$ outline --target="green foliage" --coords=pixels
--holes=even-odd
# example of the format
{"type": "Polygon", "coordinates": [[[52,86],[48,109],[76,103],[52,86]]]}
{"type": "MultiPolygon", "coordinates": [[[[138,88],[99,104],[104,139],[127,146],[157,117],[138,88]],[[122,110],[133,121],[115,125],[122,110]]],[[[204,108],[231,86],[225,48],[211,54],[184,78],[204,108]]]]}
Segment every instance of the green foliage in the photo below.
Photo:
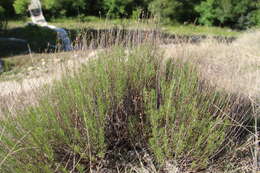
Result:
{"type": "Polygon", "coordinates": [[[215,1],[216,0],[206,0],[208,1],[203,1],[200,5],[195,8],[201,15],[199,19],[199,23],[209,26],[212,26],[215,18],[217,17],[215,16],[213,8],[212,8],[215,1]]]}
{"type": "MultiPolygon", "coordinates": [[[[86,1],[84,0],[76,0],[78,1],[70,0],[44,0],[42,1],[41,1],[43,9],[44,9],[47,15],[58,16],[56,15],[65,16],[71,14],[78,14],[80,11],[85,9],[86,1]]],[[[13,5],[17,14],[24,14],[27,10],[30,3],[30,0],[15,0],[13,5]]]]}
{"type": "Polygon", "coordinates": [[[251,23],[252,26],[256,26],[254,25],[260,26],[260,10],[255,10],[250,13],[250,18],[249,19],[251,23]]]}
{"type": "Polygon", "coordinates": [[[17,14],[23,14],[27,11],[28,7],[28,6],[30,2],[29,0],[15,0],[13,5],[17,14]]]}
{"type": "Polygon", "coordinates": [[[200,5],[195,8],[200,14],[199,22],[202,24],[209,25],[219,25],[217,24],[228,26],[232,26],[240,29],[244,29],[251,26],[260,24],[259,23],[259,15],[258,10],[259,12],[260,8],[258,4],[260,3],[259,1],[243,0],[220,0],[222,1],[214,0],[204,0],[200,5]]]}
{"type": "MultiPolygon", "coordinates": [[[[183,23],[197,23],[209,26],[227,26],[240,29],[245,29],[252,26],[259,25],[259,14],[260,4],[259,0],[181,0],[105,0],[43,0],[41,1],[44,13],[48,19],[56,17],[88,16],[116,18],[129,18],[134,16],[134,18],[144,16],[155,16],[160,17],[161,21],[165,23],[170,23],[174,22],[183,23]]],[[[8,17],[15,16],[14,11],[18,14],[25,14],[31,0],[2,0],[0,4],[5,10],[8,17]]]]}
{"type": "Polygon", "coordinates": [[[186,22],[194,22],[194,21],[198,15],[194,8],[195,6],[201,2],[201,0],[184,0],[186,1],[180,0],[154,0],[149,4],[149,8],[152,13],[161,17],[163,21],[164,20],[169,21],[169,20],[181,22],[181,23],[186,22]]]}
{"type": "Polygon", "coordinates": [[[127,16],[127,7],[130,6],[133,1],[134,0],[123,0],[125,1],[119,0],[104,0],[103,3],[104,3],[104,7],[106,15],[110,17],[115,18],[125,16],[127,16]]]}
{"type": "Polygon", "coordinates": [[[100,54],[98,59],[93,59],[76,72],[66,76],[60,82],[56,82],[52,87],[44,90],[45,94],[40,100],[38,105],[30,108],[15,117],[7,117],[0,121],[1,132],[0,149],[0,172],[15,172],[19,173],[28,172],[69,172],[88,171],[88,168],[98,163],[100,159],[104,158],[108,148],[112,148],[115,156],[129,148],[144,148],[153,153],[156,161],[161,164],[168,160],[173,159],[178,160],[189,159],[193,162],[186,161],[189,168],[206,168],[210,158],[223,147],[223,143],[227,134],[232,135],[227,125],[232,105],[227,96],[221,94],[208,87],[198,79],[196,71],[191,65],[178,61],[170,60],[162,62],[162,54],[152,45],[143,45],[127,51],[123,48],[117,47],[100,54]]]}
{"type": "Polygon", "coordinates": [[[239,36],[242,32],[235,30],[231,30],[230,28],[226,27],[225,28],[223,27],[209,26],[200,26],[189,24],[191,25],[167,25],[164,27],[166,32],[171,34],[188,35],[194,36],[195,35],[199,35],[216,36],[231,37],[235,37],[239,36]]]}
{"type": "Polygon", "coordinates": [[[154,0],[149,4],[149,8],[152,13],[153,14],[159,16],[161,18],[166,18],[166,20],[174,17],[174,13],[175,15],[176,13],[175,9],[180,5],[177,1],[173,0],[175,1],[166,0],[160,1],[162,0],[154,0]]]}
{"type": "Polygon", "coordinates": [[[204,88],[201,92],[199,81],[197,77],[196,72],[190,65],[180,65],[178,61],[169,60],[166,64],[166,71],[158,85],[161,87],[161,104],[159,108],[154,104],[158,98],[158,91],[154,90],[146,92],[146,105],[148,105],[147,114],[149,115],[152,128],[152,135],[149,141],[150,147],[159,163],[163,163],[167,160],[172,159],[185,159],[189,158],[192,162],[191,166],[203,168],[209,163],[209,159],[213,154],[219,150],[221,145],[225,139],[228,119],[220,117],[221,113],[214,109],[214,105],[220,105],[222,102],[221,110],[225,110],[228,102],[224,97],[220,97],[218,93],[208,88],[204,88]],[[219,122],[220,126],[216,126],[219,122]]]}
{"type": "Polygon", "coordinates": [[[80,11],[85,9],[86,1],[84,0],[76,0],[78,1],[72,0],[44,0],[42,4],[44,9],[48,10],[46,11],[48,14],[48,11],[51,12],[52,15],[56,15],[65,16],[71,14],[79,14],[80,11]]]}

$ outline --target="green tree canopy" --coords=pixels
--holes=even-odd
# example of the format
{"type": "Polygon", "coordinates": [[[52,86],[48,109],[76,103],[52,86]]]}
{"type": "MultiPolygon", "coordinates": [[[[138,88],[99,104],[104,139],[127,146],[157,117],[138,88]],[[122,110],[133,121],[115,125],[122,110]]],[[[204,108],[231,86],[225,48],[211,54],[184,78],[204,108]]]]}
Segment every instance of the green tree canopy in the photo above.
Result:
{"type": "MultiPolygon", "coordinates": [[[[73,13],[79,13],[80,11],[85,9],[86,1],[87,0],[43,0],[41,1],[42,5],[42,8],[48,13],[53,16],[64,15],[73,15],[73,13]]],[[[17,14],[22,14],[26,13],[29,3],[30,5],[30,0],[15,0],[13,5],[17,14]]]]}
{"type": "MultiPolygon", "coordinates": [[[[204,25],[229,26],[241,29],[257,25],[260,25],[260,0],[40,0],[41,2],[44,13],[47,18],[54,17],[68,17],[80,15],[85,15],[100,16],[104,17],[108,16],[112,18],[122,17],[126,17],[128,18],[134,15],[136,17],[140,16],[140,12],[145,11],[150,17],[150,14],[160,16],[163,21],[175,21],[179,23],[187,22],[192,23],[198,21],[198,23],[204,25]]],[[[30,0],[0,0],[0,12],[1,16],[6,16],[7,18],[11,18],[18,14],[26,14],[30,0]]]]}
{"type": "Polygon", "coordinates": [[[260,24],[260,1],[258,0],[204,0],[200,5],[196,6],[196,10],[200,15],[199,21],[201,24],[210,25],[211,25],[234,26],[238,28],[245,28],[251,26],[260,24]]]}
{"type": "Polygon", "coordinates": [[[149,8],[152,13],[158,15],[163,19],[172,20],[179,22],[194,22],[198,16],[199,15],[195,9],[195,6],[199,4],[203,0],[154,0],[149,4],[149,8]]]}

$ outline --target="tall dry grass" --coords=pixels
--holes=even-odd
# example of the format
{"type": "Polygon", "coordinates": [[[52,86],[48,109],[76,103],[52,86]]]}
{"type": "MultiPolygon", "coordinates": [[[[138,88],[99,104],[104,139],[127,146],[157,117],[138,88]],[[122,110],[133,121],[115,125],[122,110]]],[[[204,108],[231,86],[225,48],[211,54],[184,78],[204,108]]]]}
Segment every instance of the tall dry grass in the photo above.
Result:
{"type": "Polygon", "coordinates": [[[191,44],[187,43],[175,45],[171,45],[163,46],[166,56],[170,57],[179,58],[197,64],[201,77],[211,82],[212,85],[215,85],[229,92],[239,94],[259,100],[260,94],[260,31],[253,32],[245,33],[233,42],[231,43],[220,42],[210,38],[203,41],[197,44],[191,44]]]}
{"type": "Polygon", "coordinates": [[[191,62],[198,67],[200,78],[209,81],[211,86],[216,86],[217,89],[220,90],[237,95],[246,100],[249,100],[245,102],[252,103],[254,122],[250,124],[255,127],[247,127],[241,124],[236,124],[239,126],[244,126],[244,128],[253,130],[249,133],[248,141],[243,145],[247,147],[241,147],[244,152],[248,151],[250,147],[252,151],[251,157],[255,161],[251,163],[251,169],[248,167],[249,163],[244,163],[243,169],[256,172],[259,171],[259,137],[260,97],[260,31],[250,31],[238,37],[233,43],[221,42],[214,40],[216,39],[209,38],[197,44],[186,43],[175,45],[167,45],[162,47],[167,57],[181,59],[185,61],[191,62]]]}

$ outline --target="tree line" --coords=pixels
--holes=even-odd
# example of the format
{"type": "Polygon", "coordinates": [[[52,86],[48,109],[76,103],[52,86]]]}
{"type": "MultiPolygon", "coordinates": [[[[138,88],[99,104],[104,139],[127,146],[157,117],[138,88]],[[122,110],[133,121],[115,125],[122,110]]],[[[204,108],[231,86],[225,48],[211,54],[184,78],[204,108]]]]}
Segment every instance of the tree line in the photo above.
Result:
{"type": "MultiPolygon", "coordinates": [[[[254,26],[260,25],[260,0],[41,0],[42,6],[45,14],[47,18],[58,17],[89,16],[89,15],[93,16],[115,18],[130,18],[134,16],[137,17],[151,17],[155,16],[160,18],[163,22],[168,23],[178,22],[179,23],[191,23],[212,26],[227,26],[239,29],[243,29],[254,26]]],[[[27,14],[27,7],[31,0],[0,0],[0,12],[1,18],[11,18],[27,14]]]]}

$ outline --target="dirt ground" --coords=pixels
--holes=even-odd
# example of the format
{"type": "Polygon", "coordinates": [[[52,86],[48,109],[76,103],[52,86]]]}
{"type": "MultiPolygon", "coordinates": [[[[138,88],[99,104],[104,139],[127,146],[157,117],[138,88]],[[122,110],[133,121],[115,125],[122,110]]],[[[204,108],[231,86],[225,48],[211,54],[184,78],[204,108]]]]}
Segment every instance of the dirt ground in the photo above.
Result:
{"type": "Polygon", "coordinates": [[[52,84],[56,80],[60,80],[65,73],[71,73],[81,65],[88,62],[89,59],[96,57],[97,49],[92,51],[80,51],[65,53],[49,54],[48,56],[44,55],[30,55],[32,59],[35,57],[37,62],[32,63],[28,68],[28,66],[21,70],[17,73],[2,77],[5,80],[0,80],[0,117],[3,112],[7,110],[15,113],[15,111],[19,110],[28,105],[36,104],[38,95],[41,94],[40,89],[45,86],[52,84]]]}

